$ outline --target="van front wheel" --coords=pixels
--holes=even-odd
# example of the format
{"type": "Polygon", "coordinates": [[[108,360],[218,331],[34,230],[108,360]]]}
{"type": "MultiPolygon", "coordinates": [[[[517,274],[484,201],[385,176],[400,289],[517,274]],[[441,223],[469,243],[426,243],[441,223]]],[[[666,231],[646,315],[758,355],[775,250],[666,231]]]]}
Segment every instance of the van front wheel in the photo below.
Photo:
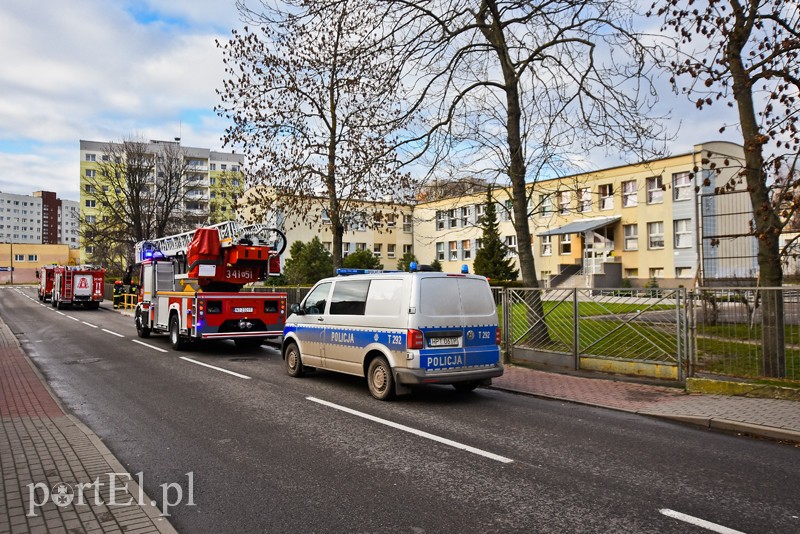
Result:
{"type": "Polygon", "coordinates": [[[372,396],[379,400],[391,400],[394,396],[394,381],[391,368],[386,359],[382,356],[378,356],[371,361],[368,368],[367,379],[369,389],[372,396]]]}
{"type": "Polygon", "coordinates": [[[292,377],[299,377],[303,375],[304,370],[299,349],[295,343],[289,343],[286,348],[284,355],[286,370],[288,375],[292,377]]]}

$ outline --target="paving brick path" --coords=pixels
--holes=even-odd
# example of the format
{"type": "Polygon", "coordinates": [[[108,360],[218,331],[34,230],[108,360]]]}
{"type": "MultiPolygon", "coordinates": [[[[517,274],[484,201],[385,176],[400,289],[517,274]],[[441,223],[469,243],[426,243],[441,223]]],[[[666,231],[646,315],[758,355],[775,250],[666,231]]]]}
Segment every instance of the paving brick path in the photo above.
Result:
{"type": "Polygon", "coordinates": [[[10,330],[0,319],[0,474],[0,495],[0,534],[32,533],[72,534],[101,532],[154,533],[175,531],[146,497],[140,498],[138,485],[124,477],[115,477],[116,489],[114,497],[117,503],[144,502],[145,506],[120,504],[111,506],[109,474],[126,472],[101,441],[81,423],[64,412],[45,385],[44,380],[24,353],[10,330]],[[78,502],[77,484],[89,484],[99,479],[102,485],[84,488],[82,503],[78,502]],[[46,500],[46,493],[55,496],[46,500]]]}

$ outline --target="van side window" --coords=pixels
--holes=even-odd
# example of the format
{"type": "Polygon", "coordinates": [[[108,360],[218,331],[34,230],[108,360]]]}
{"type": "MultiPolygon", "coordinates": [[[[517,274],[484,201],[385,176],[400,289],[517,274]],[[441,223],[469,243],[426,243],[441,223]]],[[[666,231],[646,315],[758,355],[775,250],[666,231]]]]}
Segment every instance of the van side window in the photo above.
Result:
{"type": "Polygon", "coordinates": [[[368,291],[370,284],[370,280],[360,280],[356,281],[336,281],[331,301],[330,315],[364,315],[368,291]]]}
{"type": "Polygon", "coordinates": [[[371,282],[367,299],[365,314],[371,316],[376,316],[399,317],[401,313],[402,300],[403,281],[399,279],[376,279],[371,282]]]}
{"type": "Polygon", "coordinates": [[[321,284],[312,290],[303,303],[303,310],[306,315],[316,315],[324,313],[328,295],[330,290],[331,284],[330,282],[321,284]]]}

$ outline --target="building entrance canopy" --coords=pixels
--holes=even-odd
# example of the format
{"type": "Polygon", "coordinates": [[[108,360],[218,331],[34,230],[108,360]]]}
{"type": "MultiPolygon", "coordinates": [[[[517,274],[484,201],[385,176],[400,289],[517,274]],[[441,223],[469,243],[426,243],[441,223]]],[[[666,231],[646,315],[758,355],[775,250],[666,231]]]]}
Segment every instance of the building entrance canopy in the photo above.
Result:
{"type": "Polygon", "coordinates": [[[537,234],[539,236],[550,236],[555,235],[578,234],[604,227],[620,220],[622,216],[612,216],[608,217],[603,217],[587,219],[582,219],[570,222],[560,227],[552,228],[537,234]]]}

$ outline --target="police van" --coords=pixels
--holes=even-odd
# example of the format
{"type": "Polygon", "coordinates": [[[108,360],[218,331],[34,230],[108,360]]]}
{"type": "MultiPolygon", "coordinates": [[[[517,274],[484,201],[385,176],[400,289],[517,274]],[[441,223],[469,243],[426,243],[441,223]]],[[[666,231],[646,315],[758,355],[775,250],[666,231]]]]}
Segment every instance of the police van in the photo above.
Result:
{"type": "Polygon", "coordinates": [[[496,308],[487,278],[466,273],[452,274],[419,269],[412,263],[412,272],[339,269],[339,276],[320,280],[300,304],[293,304],[284,329],[282,352],[288,374],[296,378],[306,371],[318,368],[366,377],[370,393],[379,400],[387,400],[410,391],[411,386],[422,384],[451,384],[459,391],[471,391],[480,385],[489,385],[492,378],[503,374],[499,345],[500,339],[496,308]]]}

